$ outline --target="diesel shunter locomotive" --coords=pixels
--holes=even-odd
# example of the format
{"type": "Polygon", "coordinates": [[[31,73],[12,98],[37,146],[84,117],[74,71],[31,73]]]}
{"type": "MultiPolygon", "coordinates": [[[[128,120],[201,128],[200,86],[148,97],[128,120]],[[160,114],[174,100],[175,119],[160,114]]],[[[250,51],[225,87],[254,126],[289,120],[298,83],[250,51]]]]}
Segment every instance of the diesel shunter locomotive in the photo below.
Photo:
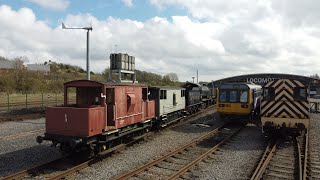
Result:
{"type": "Polygon", "coordinates": [[[310,120],[309,109],[309,104],[307,100],[307,86],[297,80],[285,79],[281,79],[268,82],[263,88],[263,98],[261,106],[261,115],[262,131],[266,133],[271,133],[275,131],[280,131],[286,133],[297,133],[309,127],[310,120]]]}

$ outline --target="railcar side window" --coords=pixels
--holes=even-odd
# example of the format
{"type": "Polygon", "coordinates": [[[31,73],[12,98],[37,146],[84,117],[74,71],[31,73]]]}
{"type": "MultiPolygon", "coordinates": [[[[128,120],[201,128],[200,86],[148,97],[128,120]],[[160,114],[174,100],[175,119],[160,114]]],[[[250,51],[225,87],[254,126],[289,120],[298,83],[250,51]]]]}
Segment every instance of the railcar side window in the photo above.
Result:
{"type": "Polygon", "coordinates": [[[295,88],[294,89],[294,99],[297,100],[305,100],[306,98],[306,89],[305,88],[301,88],[297,87],[295,88]]]}
{"type": "Polygon", "coordinates": [[[274,100],[275,94],[275,89],[273,88],[267,88],[263,89],[263,96],[264,100],[274,100]]]}
{"type": "Polygon", "coordinates": [[[231,92],[230,90],[230,102],[237,102],[237,91],[236,90],[232,90],[231,92]]]}
{"type": "Polygon", "coordinates": [[[247,103],[248,101],[248,91],[240,91],[240,102],[243,103],[247,103]]]}
{"type": "Polygon", "coordinates": [[[220,91],[220,95],[219,100],[221,102],[226,102],[226,99],[227,91],[220,91]]]}
{"type": "Polygon", "coordinates": [[[185,90],[181,90],[181,97],[185,97],[185,90]]]}
{"type": "Polygon", "coordinates": [[[167,99],[167,90],[160,90],[160,99],[167,99]]]}

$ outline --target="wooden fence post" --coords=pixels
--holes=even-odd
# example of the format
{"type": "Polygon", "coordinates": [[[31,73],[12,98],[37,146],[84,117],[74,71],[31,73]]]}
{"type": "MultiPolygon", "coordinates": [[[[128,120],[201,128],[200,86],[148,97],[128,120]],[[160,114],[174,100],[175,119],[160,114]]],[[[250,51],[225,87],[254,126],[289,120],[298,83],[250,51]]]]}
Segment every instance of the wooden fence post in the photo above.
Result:
{"type": "Polygon", "coordinates": [[[43,93],[42,91],[42,109],[44,105],[44,100],[43,93]]]}
{"type": "Polygon", "coordinates": [[[28,101],[27,98],[27,91],[26,94],[26,110],[28,106],[27,105],[28,101]]]}
{"type": "Polygon", "coordinates": [[[10,109],[10,104],[9,93],[7,93],[7,106],[8,112],[10,109]]]}

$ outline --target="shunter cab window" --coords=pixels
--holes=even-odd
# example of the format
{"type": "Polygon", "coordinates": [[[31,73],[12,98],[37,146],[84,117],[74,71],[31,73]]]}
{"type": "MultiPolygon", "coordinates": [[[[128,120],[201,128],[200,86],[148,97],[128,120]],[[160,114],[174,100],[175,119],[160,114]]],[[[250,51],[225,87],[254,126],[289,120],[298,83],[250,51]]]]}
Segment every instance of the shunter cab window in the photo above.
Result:
{"type": "Polygon", "coordinates": [[[274,100],[275,96],[275,89],[273,88],[264,88],[263,91],[263,99],[268,101],[269,100],[274,100]]]}
{"type": "Polygon", "coordinates": [[[294,99],[297,100],[305,100],[307,95],[306,94],[306,89],[304,88],[294,88],[294,99]]]}

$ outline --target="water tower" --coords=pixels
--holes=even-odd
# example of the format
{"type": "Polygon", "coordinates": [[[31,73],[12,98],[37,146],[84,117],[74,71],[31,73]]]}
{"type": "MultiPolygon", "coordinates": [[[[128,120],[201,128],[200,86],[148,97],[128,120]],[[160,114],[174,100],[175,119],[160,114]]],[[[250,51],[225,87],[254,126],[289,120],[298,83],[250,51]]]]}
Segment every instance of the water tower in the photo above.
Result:
{"type": "Polygon", "coordinates": [[[112,74],[116,74],[117,75],[115,81],[120,82],[130,82],[134,83],[138,81],[136,81],[135,68],[135,57],[127,54],[121,53],[113,53],[111,54],[110,55],[110,63],[109,80],[113,80],[112,78],[112,74]],[[123,77],[128,77],[129,75],[130,79],[123,79],[123,77]]]}

